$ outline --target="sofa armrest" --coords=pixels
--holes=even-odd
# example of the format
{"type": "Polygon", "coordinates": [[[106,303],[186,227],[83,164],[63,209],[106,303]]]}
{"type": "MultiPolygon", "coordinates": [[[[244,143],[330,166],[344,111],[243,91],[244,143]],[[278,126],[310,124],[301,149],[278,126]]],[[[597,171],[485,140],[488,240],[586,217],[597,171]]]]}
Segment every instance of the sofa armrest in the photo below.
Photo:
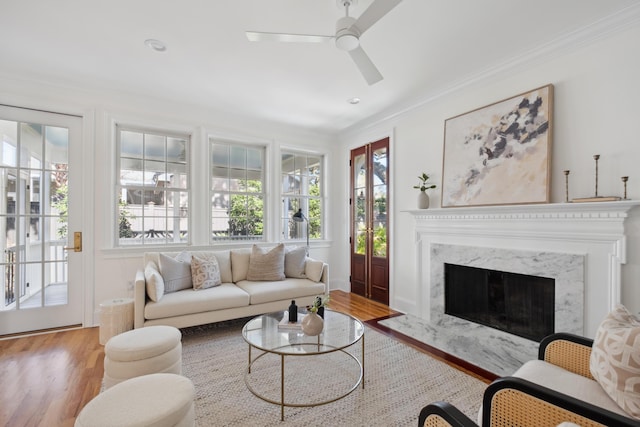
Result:
{"type": "Polygon", "coordinates": [[[144,326],[144,314],[145,306],[147,298],[146,293],[146,282],[143,270],[137,270],[135,278],[134,287],[134,328],[140,328],[144,326]]]}
{"type": "Polygon", "coordinates": [[[484,393],[482,415],[482,425],[507,426],[555,426],[563,422],[570,422],[584,426],[598,423],[607,426],[629,427],[638,425],[637,420],[617,414],[607,410],[520,378],[510,377],[503,377],[490,384],[484,393]]]}
{"type": "Polygon", "coordinates": [[[475,423],[454,406],[446,402],[440,402],[442,401],[432,403],[424,407],[420,412],[418,426],[421,427],[478,427],[475,423]]]}
{"type": "Polygon", "coordinates": [[[541,342],[539,348],[538,359],[542,360],[560,367],[566,370],[591,379],[593,378],[590,372],[590,357],[593,340],[577,335],[566,333],[555,333],[544,338],[541,342]]]}

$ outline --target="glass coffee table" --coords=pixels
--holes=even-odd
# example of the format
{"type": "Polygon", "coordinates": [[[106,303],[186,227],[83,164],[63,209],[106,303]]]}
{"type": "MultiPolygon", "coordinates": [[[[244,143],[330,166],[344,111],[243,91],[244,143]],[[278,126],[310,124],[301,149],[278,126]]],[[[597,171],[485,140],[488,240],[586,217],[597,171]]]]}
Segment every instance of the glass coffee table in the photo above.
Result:
{"type": "MultiPolygon", "coordinates": [[[[357,319],[346,314],[326,309],[324,315],[324,330],[317,336],[307,336],[300,329],[279,327],[282,317],[288,317],[288,312],[284,311],[267,314],[256,317],[247,322],[242,329],[243,338],[248,344],[248,366],[245,378],[246,387],[258,398],[281,407],[281,420],[284,420],[284,407],[313,407],[334,402],[347,396],[361,384],[364,389],[364,324],[357,319]],[[299,392],[291,391],[292,398],[285,397],[285,377],[289,369],[285,370],[285,359],[297,358],[290,363],[302,363],[307,372],[321,371],[326,372],[326,376],[339,375],[341,380],[349,379],[346,386],[332,395],[323,397],[319,400],[309,399],[309,402],[294,402],[293,397],[301,397],[299,392]],[[264,373],[271,379],[275,376],[280,378],[279,396],[270,396],[253,383],[252,368],[255,376],[258,369],[265,369],[264,373]],[[333,371],[333,366],[337,367],[338,363],[341,369],[349,369],[353,375],[342,375],[333,371]],[[263,367],[257,362],[264,358],[271,358],[274,356],[279,359],[264,362],[272,365],[270,369],[263,367]],[[359,360],[356,353],[347,351],[361,341],[361,351],[359,360]],[[259,354],[252,359],[252,349],[259,349],[259,354]],[[340,359],[344,359],[348,362],[345,367],[340,359]],[[273,368],[278,365],[279,370],[273,368]],[[302,361],[301,357],[307,357],[302,361]]],[[[288,379],[287,386],[291,387],[291,380],[294,384],[305,378],[288,379]]],[[[306,311],[302,310],[298,314],[299,319],[306,315],[306,311]]],[[[305,392],[313,392],[313,387],[304,387],[305,392]]],[[[320,387],[324,395],[328,389],[320,387]]]]}

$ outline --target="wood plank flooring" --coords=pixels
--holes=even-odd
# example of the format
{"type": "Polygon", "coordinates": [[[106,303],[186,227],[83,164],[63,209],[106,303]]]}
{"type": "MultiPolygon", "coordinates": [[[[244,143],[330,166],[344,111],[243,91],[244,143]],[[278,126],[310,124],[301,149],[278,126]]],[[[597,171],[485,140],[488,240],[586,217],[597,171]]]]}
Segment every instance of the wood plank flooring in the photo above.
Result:
{"type": "MultiPolygon", "coordinates": [[[[103,373],[104,348],[99,343],[99,327],[52,332],[20,337],[12,337],[0,340],[0,426],[62,426],[73,426],[78,413],[100,390],[103,373]]],[[[493,379],[457,363],[425,345],[377,324],[378,320],[401,314],[382,304],[342,291],[332,291],[329,305],[332,309],[349,313],[376,329],[417,349],[428,353],[486,382],[493,379]]]]}

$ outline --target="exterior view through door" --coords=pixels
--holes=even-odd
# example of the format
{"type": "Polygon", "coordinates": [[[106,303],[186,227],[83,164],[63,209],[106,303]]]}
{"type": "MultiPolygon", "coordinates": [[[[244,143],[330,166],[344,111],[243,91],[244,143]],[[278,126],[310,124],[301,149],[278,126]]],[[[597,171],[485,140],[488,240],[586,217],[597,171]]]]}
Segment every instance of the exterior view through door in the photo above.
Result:
{"type": "Polygon", "coordinates": [[[351,292],[388,305],[389,303],[389,235],[388,228],[389,218],[387,207],[389,184],[389,138],[384,138],[351,151],[350,165],[351,173],[350,216],[351,280],[351,292]]]}
{"type": "Polygon", "coordinates": [[[10,334],[71,325],[82,324],[82,291],[77,273],[69,266],[74,256],[74,241],[68,242],[69,231],[79,230],[78,216],[71,214],[76,208],[70,204],[76,192],[70,177],[75,176],[71,169],[71,144],[81,144],[82,121],[80,117],[10,107],[0,106],[0,137],[2,145],[0,152],[0,176],[2,192],[0,196],[0,239],[3,251],[1,259],[0,335],[10,334]]]}

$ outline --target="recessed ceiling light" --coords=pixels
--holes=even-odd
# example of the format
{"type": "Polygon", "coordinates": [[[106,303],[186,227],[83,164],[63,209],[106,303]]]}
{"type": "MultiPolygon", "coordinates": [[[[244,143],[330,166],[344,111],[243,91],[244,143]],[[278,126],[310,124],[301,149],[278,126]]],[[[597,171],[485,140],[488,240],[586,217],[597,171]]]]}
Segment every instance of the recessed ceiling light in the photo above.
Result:
{"type": "Polygon", "coordinates": [[[156,39],[149,39],[145,40],[144,44],[151,49],[157,52],[165,52],[167,49],[166,45],[161,41],[156,39]]]}
{"type": "Polygon", "coordinates": [[[360,98],[356,97],[354,97],[349,99],[346,101],[353,105],[360,103],[360,98]]]}

